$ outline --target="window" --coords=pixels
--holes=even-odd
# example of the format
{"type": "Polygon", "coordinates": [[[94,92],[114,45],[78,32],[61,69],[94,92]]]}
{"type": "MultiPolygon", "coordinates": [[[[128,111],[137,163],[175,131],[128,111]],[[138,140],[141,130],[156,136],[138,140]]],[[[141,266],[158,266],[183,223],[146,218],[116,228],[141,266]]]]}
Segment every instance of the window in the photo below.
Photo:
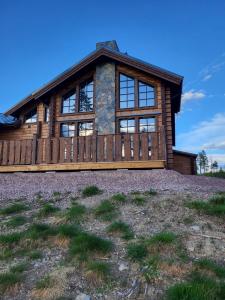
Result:
{"type": "Polygon", "coordinates": [[[45,106],[44,109],[44,120],[45,122],[49,122],[49,112],[50,114],[49,106],[45,106]]]}
{"type": "Polygon", "coordinates": [[[139,121],[139,130],[140,134],[142,132],[154,132],[156,130],[155,119],[154,117],[151,117],[147,118],[140,118],[139,121]]]}
{"type": "Polygon", "coordinates": [[[36,107],[33,111],[32,109],[27,115],[26,113],[25,119],[25,123],[33,123],[37,122],[37,111],[36,107]]]}
{"type": "Polygon", "coordinates": [[[82,112],[86,112],[93,111],[93,80],[90,80],[80,85],[79,102],[79,111],[82,112]]]}
{"type": "Polygon", "coordinates": [[[154,87],[153,87],[142,82],[138,82],[139,94],[139,107],[154,106],[155,103],[154,102],[155,97],[154,92],[154,87]]]}
{"type": "Polygon", "coordinates": [[[120,120],[120,124],[119,122],[120,128],[120,133],[134,133],[135,131],[135,120],[133,119],[123,119],[125,120],[120,120]]]}
{"type": "Polygon", "coordinates": [[[75,124],[73,123],[63,123],[61,124],[60,133],[61,137],[74,137],[75,135],[75,124]]]}
{"type": "Polygon", "coordinates": [[[125,75],[121,74],[120,75],[120,108],[132,108],[135,106],[134,93],[134,79],[125,75]]]}
{"type": "Polygon", "coordinates": [[[62,102],[62,113],[74,113],[75,111],[76,94],[75,92],[71,92],[71,93],[66,95],[66,96],[63,97],[62,102]]]}
{"type": "Polygon", "coordinates": [[[93,133],[93,122],[80,122],[79,125],[79,136],[85,136],[92,135],[93,133]]]}

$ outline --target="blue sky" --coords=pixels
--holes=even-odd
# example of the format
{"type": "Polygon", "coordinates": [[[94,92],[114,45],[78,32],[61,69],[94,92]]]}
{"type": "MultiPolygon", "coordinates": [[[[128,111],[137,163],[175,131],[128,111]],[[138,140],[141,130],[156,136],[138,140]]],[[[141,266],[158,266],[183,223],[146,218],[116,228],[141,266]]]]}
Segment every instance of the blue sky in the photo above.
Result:
{"type": "Polygon", "coordinates": [[[196,152],[204,148],[212,158],[225,165],[225,1],[221,0],[207,1],[175,1],[171,0],[147,1],[103,1],[41,0],[37,1],[27,0],[13,1],[0,0],[0,112],[4,111],[30,93],[78,61],[94,49],[97,41],[116,39],[122,51],[151,63],[172,71],[184,76],[183,102],[181,112],[177,117],[177,149],[196,152]]]}

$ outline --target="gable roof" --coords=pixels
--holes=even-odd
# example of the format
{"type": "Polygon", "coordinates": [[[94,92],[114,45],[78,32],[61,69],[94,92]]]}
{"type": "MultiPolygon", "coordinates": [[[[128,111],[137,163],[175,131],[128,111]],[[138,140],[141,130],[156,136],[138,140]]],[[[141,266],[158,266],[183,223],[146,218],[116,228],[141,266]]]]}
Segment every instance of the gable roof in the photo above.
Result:
{"type": "Polygon", "coordinates": [[[120,52],[112,49],[106,46],[104,46],[92,52],[76,64],[71,67],[40,88],[36,90],[31,94],[19,102],[7,111],[4,113],[8,114],[6,115],[15,113],[19,109],[31,101],[36,100],[42,96],[49,92],[57,86],[86,67],[90,64],[93,63],[102,57],[108,58],[135,68],[162,79],[172,84],[175,88],[174,100],[175,98],[177,103],[176,108],[176,112],[180,110],[180,103],[183,77],[179,75],[169,71],[148,63],[141,60],[120,52]]]}

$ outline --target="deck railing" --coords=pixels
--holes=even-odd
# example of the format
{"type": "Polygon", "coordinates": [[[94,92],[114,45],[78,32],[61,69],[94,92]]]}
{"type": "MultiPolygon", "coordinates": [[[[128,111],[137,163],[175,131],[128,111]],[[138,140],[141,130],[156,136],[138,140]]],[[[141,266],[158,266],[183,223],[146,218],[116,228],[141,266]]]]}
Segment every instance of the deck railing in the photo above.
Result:
{"type": "Polygon", "coordinates": [[[0,141],[0,165],[24,165],[47,164],[67,163],[88,162],[102,162],[125,161],[165,160],[165,144],[163,132],[158,132],[146,133],[124,134],[100,135],[95,134],[90,136],[82,136],[70,138],[38,138],[34,135],[34,139],[20,140],[8,140],[0,141]]]}

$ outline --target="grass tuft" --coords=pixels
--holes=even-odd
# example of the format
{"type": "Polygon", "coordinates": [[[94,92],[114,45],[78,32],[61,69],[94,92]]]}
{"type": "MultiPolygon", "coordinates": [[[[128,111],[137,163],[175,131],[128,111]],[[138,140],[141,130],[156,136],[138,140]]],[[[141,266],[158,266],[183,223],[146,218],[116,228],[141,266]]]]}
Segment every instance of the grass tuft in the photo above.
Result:
{"type": "Polygon", "coordinates": [[[41,259],[43,256],[42,252],[39,250],[34,250],[27,253],[28,258],[30,258],[32,260],[41,259]]]}
{"type": "Polygon", "coordinates": [[[17,273],[7,272],[3,273],[0,273],[0,293],[2,293],[7,292],[5,291],[13,286],[14,286],[22,281],[22,277],[21,274],[17,273]]]}
{"type": "Polygon", "coordinates": [[[96,195],[103,193],[102,192],[97,186],[93,185],[89,186],[88,186],[83,189],[82,194],[83,197],[88,197],[96,195]]]}
{"type": "Polygon", "coordinates": [[[209,259],[204,258],[195,262],[196,265],[201,269],[203,269],[211,271],[218,277],[221,278],[225,278],[225,267],[220,266],[218,265],[213,261],[209,259]]]}
{"type": "Polygon", "coordinates": [[[96,217],[97,217],[104,221],[110,221],[117,216],[116,207],[108,200],[104,200],[95,208],[94,212],[96,217]]]}
{"type": "Polygon", "coordinates": [[[139,195],[135,195],[132,201],[133,203],[139,206],[141,206],[145,204],[146,202],[146,200],[143,196],[139,195]]]}
{"type": "Polygon", "coordinates": [[[53,281],[49,275],[46,275],[46,276],[39,280],[36,284],[36,289],[45,289],[49,288],[53,286],[53,281]]]}
{"type": "Polygon", "coordinates": [[[68,221],[77,222],[77,221],[79,222],[83,217],[86,212],[86,207],[83,205],[78,204],[74,203],[72,206],[72,207],[69,208],[66,213],[66,218],[68,221]]]}
{"type": "Polygon", "coordinates": [[[14,203],[0,210],[0,215],[8,215],[18,213],[26,210],[29,208],[23,203],[14,203]]]}
{"type": "Polygon", "coordinates": [[[6,245],[7,244],[12,244],[17,243],[23,238],[24,234],[23,232],[17,232],[8,234],[2,235],[0,235],[0,244],[6,245]]]}
{"type": "Polygon", "coordinates": [[[161,232],[157,234],[156,234],[149,239],[148,238],[147,243],[148,245],[157,244],[170,244],[176,241],[176,236],[173,232],[169,232],[163,231],[161,232]]]}
{"type": "Polygon", "coordinates": [[[10,272],[15,273],[22,273],[27,270],[28,266],[28,264],[24,262],[23,262],[21,263],[20,263],[11,267],[10,270],[10,272]]]}
{"type": "Polygon", "coordinates": [[[79,227],[74,225],[68,224],[62,224],[57,227],[57,231],[60,236],[65,237],[72,238],[78,235],[81,231],[79,227]]]}
{"type": "Polygon", "coordinates": [[[110,266],[108,263],[99,261],[91,261],[93,262],[89,262],[87,266],[87,270],[86,275],[88,280],[92,282],[92,284],[96,286],[103,283],[105,280],[106,282],[108,278],[109,280],[110,272],[110,266]]]}
{"type": "Polygon", "coordinates": [[[121,237],[126,240],[131,239],[134,237],[133,231],[131,229],[129,225],[121,221],[116,221],[107,227],[107,232],[114,233],[118,233],[118,232],[122,234],[121,237]]]}
{"type": "Polygon", "coordinates": [[[7,226],[15,228],[16,227],[23,225],[27,222],[27,218],[23,216],[13,216],[6,224],[7,226]]]}
{"type": "Polygon", "coordinates": [[[59,208],[49,203],[45,203],[47,204],[44,204],[42,208],[40,209],[38,213],[38,217],[46,217],[50,215],[52,215],[60,210],[59,208]]]}
{"type": "Polygon", "coordinates": [[[116,203],[125,203],[127,200],[127,198],[125,194],[121,193],[118,193],[112,196],[112,200],[116,203]]]}
{"type": "Polygon", "coordinates": [[[26,236],[31,239],[34,240],[41,239],[39,238],[45,239],[50,236],[56,235],[57,234],[57,230],[49,225],[48,224],[40,223],[34,223],[36,224],[32,224],[28,229],[26,233],[26,236]]]}
{"type": "Polygon", "coordinates": [[[139,262],[143,260],[147,255],[148,253],[147,248],[144,244],[140,243],[132,243],[127,246],[127,255],[131,260],[135,262],[139,262]]]}

